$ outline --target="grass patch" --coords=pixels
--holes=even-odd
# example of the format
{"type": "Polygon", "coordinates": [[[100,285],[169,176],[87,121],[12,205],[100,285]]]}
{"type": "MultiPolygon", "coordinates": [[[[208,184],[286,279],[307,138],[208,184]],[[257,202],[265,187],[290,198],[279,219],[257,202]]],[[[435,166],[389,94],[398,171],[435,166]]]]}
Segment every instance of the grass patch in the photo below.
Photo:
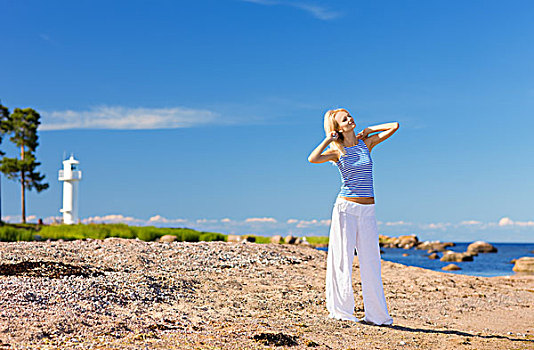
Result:
{"type": "Polygon", "coordinates": [[[91,224],[61,225],[50,225],[38,227],[34,225],[4,224],[0,229],[0,241],[32,241],[34,235],[39,235],[41,240],[51,239],[56,240],[61,239],[66,240],[89,239],[104,239],[110,237],[115,237],[131,239],[137,238],[146,241],[153,241],[165,235],[172,235],[177,237],[177,241],[193,242],[206,241],[226,241],[227,236],[221,233],[207,232],[202,232],[187,228],[160,228],[152,226],[131,226],[124,224],[91,224]]]}
{"type": "Polygon", "coordinates": [[[0,227],[0,241],[8,242],[19,241],[28,241],[32,240],[32,236],[34,231],[30,229],[13,227],[13,226],[6,225],[0,227]]]}
{"type": "Polygon", "coordinates": [[[306,236],[306,240],[311,244],[313,245],[322,244],[328,244],[329,240],[329,237],[327,236],[306,236]]]}

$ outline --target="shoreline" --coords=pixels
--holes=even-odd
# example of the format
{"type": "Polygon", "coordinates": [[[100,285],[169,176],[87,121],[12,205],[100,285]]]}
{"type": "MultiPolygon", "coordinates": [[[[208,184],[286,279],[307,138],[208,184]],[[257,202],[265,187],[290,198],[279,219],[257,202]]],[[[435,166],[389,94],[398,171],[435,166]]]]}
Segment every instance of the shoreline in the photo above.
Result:
{"type": "MultiPolygon", "coordinates": [[[[66,265],[56,272],[60,278],[36,277],[45,270],[33,270],[34,276],[0,276],[0,326],[5,331],[0,333],[0,344],[13,348],[34,347],[82,348],[105,347],[133,349],[145,346],[163,349],[264,349],[278,341],[287,343],[279,349],[347,349],[378,348],[382,349],[415,348],[449,349],[458,347],[487,349],[534,348],[534,278],[474,277],[440,272],[383,261],[382,272],[387,303],[395,324],[390,327],[376,327],[348,321],[336,321],[328,318],[324,302],[324,279],[326,267],[326,253],[306,246],[216,242],[185,243],[181,242],[161,243],[112,238],[104,240],[0,243],[0,264],[12,264],[27,261],[55,262],[66,265]],[[61,276],[66,267],[87,272],[87,276],[61,276]],[[297,345],[288,346],[290,339],[297,345]]],[[[358,262],[356,258],[353,267],[353,284],[356,301],[356,317],[363,316],[358,262]]]]}

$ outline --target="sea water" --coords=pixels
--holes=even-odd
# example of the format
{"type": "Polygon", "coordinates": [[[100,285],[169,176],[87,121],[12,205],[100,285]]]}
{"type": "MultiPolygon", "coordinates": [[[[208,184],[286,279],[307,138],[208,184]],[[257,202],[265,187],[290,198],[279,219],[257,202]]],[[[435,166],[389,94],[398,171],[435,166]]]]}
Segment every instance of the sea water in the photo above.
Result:
{"type": "MultiPolygon", "coordinates": [[[[513,266],[511,260],[526,256],[534,257],[534,243],[490,243],[498,249],[498,253],[481,253],[473,257],[474,261],[457,262],[453,262],[455,264],[461,268],[461,270],[446,272],[451,273],[486,277],[514,275],[513,266]]],[[[438,259],[434,260],[428,258],[427,250],[391,248],[382,248],[382,259],[388,261],[444,272],[440,268],[452,263],[450,262],[443,262],[438,259]],[[409,254],[404,257],[403,254],[409,254]]],[[[468,243],[458,243],[453,247],[446,248],[456,252],[465,252],[470,242],[468,243]]],[[[443,253],[437,253],[441,257],[443,253]]],[[[326,248],[321,249],[326,251],[326,248]]]]}

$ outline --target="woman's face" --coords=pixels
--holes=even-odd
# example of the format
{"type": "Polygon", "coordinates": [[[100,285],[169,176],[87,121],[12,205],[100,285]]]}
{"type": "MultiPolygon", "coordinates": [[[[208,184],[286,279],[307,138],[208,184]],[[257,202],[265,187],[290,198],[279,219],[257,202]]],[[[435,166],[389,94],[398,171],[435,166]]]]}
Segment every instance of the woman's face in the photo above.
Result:
{"type": "Polygon", "coordinates": [[[334,117],[337,122],[339,126],[339,131],[343,132],[347,132],[352,131],[355,127],[356,126],[354,120],[350,115],[349,113],[344,111],[341,111],[336,113],[334,117]]]}

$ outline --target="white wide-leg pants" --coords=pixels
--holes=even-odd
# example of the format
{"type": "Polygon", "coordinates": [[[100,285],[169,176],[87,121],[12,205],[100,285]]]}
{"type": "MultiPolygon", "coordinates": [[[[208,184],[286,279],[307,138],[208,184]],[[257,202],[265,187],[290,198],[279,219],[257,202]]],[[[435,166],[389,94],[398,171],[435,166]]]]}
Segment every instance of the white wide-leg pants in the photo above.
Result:
{"type": "Polygon", "coordinates": [[[329,312],[329,317],[337,319],[359,321],[353,314],[355,303],[352,285],[352,271],[355,247],[358,254],[365,315],[363,321],[378,325],[390,325],[393,321],[388,312],[383,289],[381,274],[380,250],[378,240],[378,231],[375,216],[375,204],[364,205],[338,198],[334,206],[330,231],[327,262],[326,289],[326,305],[329,312]]]}

